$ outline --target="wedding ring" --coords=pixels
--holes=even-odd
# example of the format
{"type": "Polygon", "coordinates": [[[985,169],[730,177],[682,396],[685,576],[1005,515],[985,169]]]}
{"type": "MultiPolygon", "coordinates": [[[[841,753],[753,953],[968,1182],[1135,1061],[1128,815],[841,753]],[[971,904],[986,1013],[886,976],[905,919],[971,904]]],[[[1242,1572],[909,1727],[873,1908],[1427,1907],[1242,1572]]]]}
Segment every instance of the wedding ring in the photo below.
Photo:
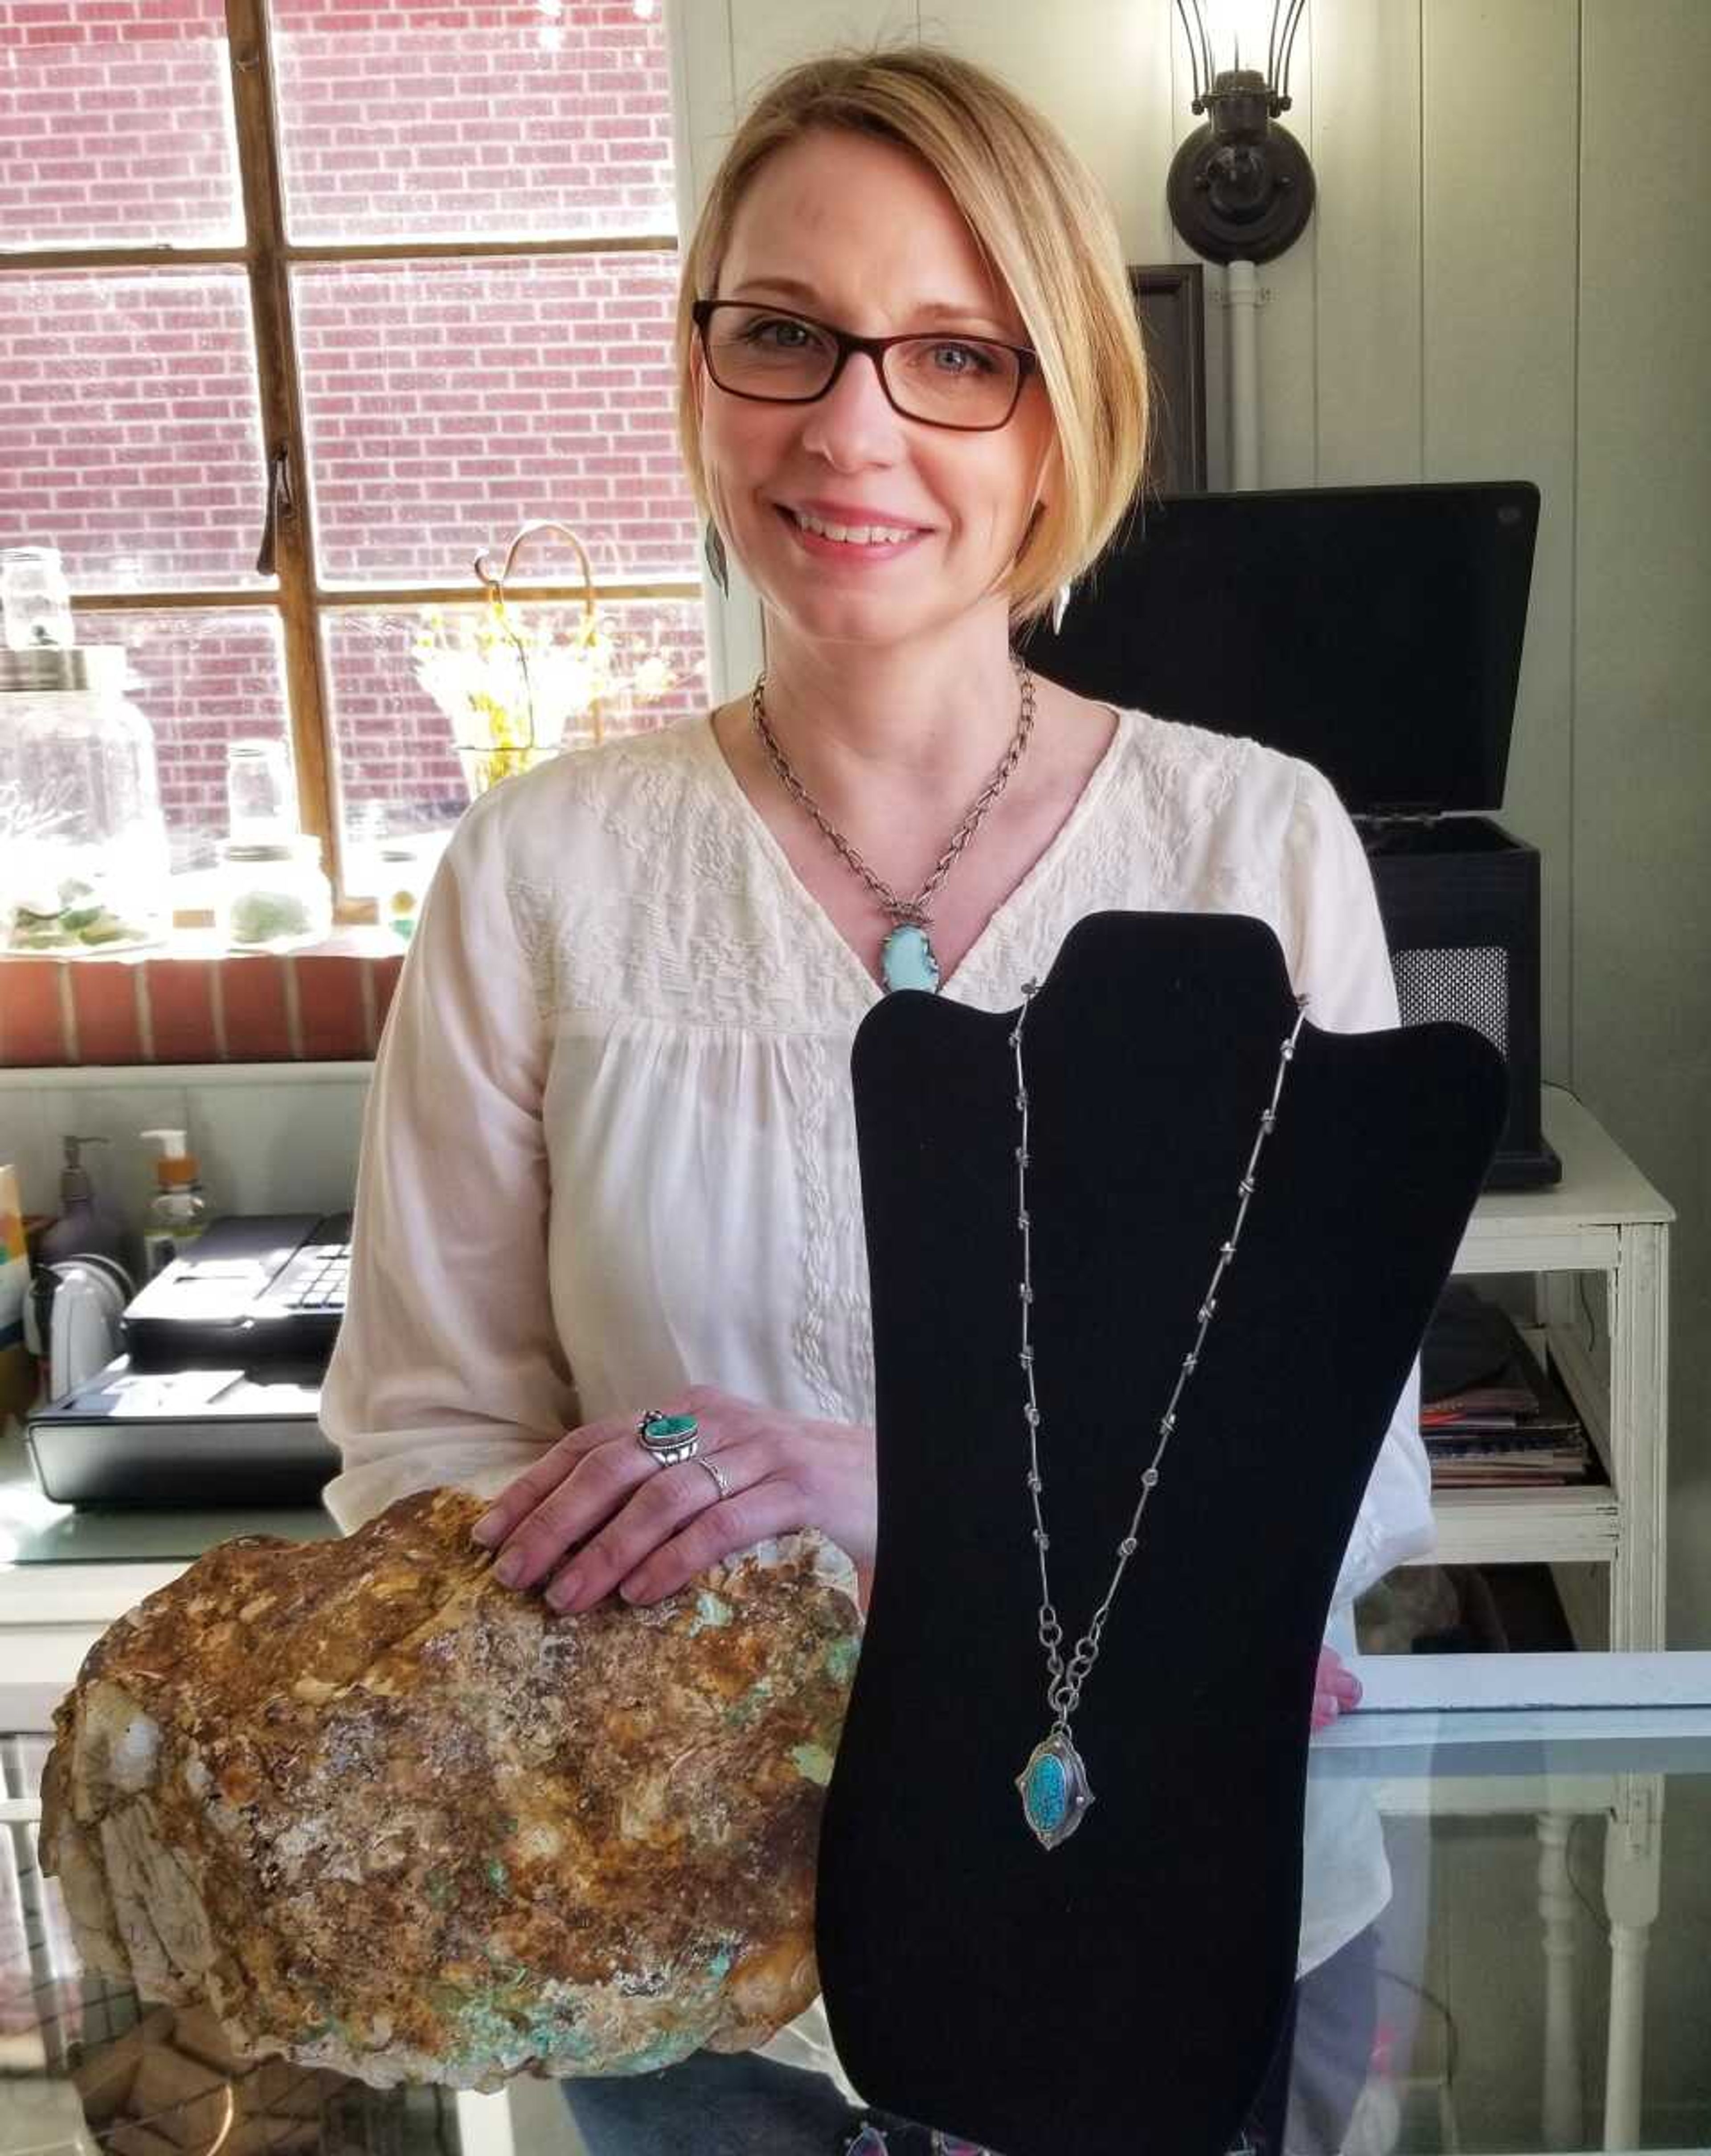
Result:
{"type": "Polygon", "coordinates": [[[698,1452],[693,1455],[696,1464],[705,1469],[713,1479],[721,1499],[727,1498],[731,1494],[729,1482],[725,1474],[713,1460],[698,1452]]]}
{"type": "Polygon", "coordinates": [[[636,1424],[637,1439],[647,1453],[662,1466],[697,1456],[699,1443],[697,1419],[692,1414],[671,1414],[656,1410],[648,1410],[640,1417],[636,1424]]]}

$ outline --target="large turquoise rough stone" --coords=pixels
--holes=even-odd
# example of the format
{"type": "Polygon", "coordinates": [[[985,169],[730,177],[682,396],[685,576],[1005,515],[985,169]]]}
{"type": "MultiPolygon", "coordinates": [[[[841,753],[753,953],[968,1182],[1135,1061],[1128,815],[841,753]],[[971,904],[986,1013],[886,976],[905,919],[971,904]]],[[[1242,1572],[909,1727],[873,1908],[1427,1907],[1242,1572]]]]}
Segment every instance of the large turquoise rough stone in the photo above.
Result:
{"type": "Polygon", "coordinates": [[[881,951],[882,973],[887,992],[909,988],[937,993],[942,976],[925,930],[917,925],[907,923],[897,927],[886,937],[881,951]]]}
{"type": "Polygon", "coordinates": [[[1028,1772],[1024,1800],[1030,1824],[1037,1831],[1051,1833],[1061,1825],[1068,1809],[1068,1789],[1064,1763],[1054,1755],[1047,1754],[1034,1761],[1028,1772]]]}

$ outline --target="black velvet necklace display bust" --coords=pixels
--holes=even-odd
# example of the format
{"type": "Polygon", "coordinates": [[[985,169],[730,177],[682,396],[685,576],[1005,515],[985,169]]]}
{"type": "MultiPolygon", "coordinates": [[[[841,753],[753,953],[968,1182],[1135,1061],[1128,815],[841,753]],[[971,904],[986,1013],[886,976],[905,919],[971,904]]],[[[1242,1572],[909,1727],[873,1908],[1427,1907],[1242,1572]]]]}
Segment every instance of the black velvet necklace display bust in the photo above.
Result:
{"type": "MultiPolygon", "coordinates": [[[[993,1014],[920,993],[879,1003],[859,1028],[851,1060],[873,1309],[880,1527],[868,1625],[822,1826],[816,1921],[820,1981],[839,2058],[867,2102],[1016,2156],[1211,2156],[1230,2145],[1282,2025],[1295,1969],[1312,1682],[1332,1591],[1369,1476],[1498,1139],[1507,1088],[1501,1056],[1478,1034],[1447,1024],[1354,1035],[1319,1031],[1309,1005],[1236,1251],[1072,1728],[1096,1799],[1074,1836],[1047,1852],[1026,1825],[1014,1781],[1050,1727],[1020,1370],[1013,1011],[993,1014]]],[[[1069,1656],[1105,1592],[1215,1263],[1296,1010],[1282,952],[1269,926],[1245,916],[1104,912],[1075,926],[1030,1009],[1022,1046],[1030,1101],[1035,1353],[1051,1583],[1069,1656]]]]}

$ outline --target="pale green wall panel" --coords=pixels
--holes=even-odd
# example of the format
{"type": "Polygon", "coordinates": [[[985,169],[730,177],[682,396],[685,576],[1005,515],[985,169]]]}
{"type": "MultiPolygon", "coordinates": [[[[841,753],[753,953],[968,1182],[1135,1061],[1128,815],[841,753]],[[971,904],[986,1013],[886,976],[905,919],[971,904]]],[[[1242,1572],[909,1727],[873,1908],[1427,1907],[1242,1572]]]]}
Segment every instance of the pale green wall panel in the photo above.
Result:
{"type": "Polygon", "coordinates": [[[1575,743],[1575,1067],[1580,1091],[1677,1207],[1672,1273],[1671,1645],[1711,1642],[1711,430],[1707,387],[1711,357],[1711,221],[1700,158],[1672,152],[1658,138],[1659,86],[1711,80],[1711,8],[1703,0],[1585,0],[1583,80],[1576,740],[1575,743]]]}
{"type": "MultiPolygon", "coordinates": [[[[1228,364],[1223,270],[1220,265],[1204,262],[1207,462],[1207,486],[1217,490],[1228,485],[1230,462],[1227,382],[1228,364]]],[[[1188,44],[1173,3],[1150,8],[1153,18],[1167,23],[1171,74],[1169,153],[1159,172],[1158,187],[1163,202],[1169,162],[1180,144],[1205,123],[1190,111],[1194,80],[1188,44]]],[[[1190,263],[1201,259],[1171,223],[1163,260],[1190,263]]]]}
{"type": "Polygon", "coordinates": [[[745,105],[763,81],[778,69],[839,44],[862,44],[911,38],[919,33],[919,11],[915,0],[731,0],[734,76],[739,102],[745,105]]]}
{"type": "MultiPolygon", "coordinates": [[[[1316,214],[1292,249],[1259,268],[1258,281],[1267,297],[1259,318],[1260,485],[1266,489],[1315,485],[1315,385],[1318,360],[1317,288],[1319,228],[1316,214]]],[[[1317,30],[1313,0],[1309,0],[1295,41],[1290,78],[1292,107],[1283,123],[1311,154],[1314,126],[1314,80],[1317,30]]]]}
{"type": "Polygon", "coordinates": [[[994,6],[991,0],[943,0],[920,10],[922,38],[969,55],[998,73],[1051,119],[1097,176],[1112,201],[1129,263],[1178,259],[1164,198],[1164,179],[1174,146],[1168,14],[1126,0],[1082,0],[1067,18],[1061,8],[994,6]]]}
{"type": "Polygon", "coordinates": [[[1531,479],[1544,497],[1504,820],[1543,854],[1542,1064],[1549,1081],[1570,1077],[1570,765],[1575,439],[1577,19],[1572,0],[1431,0],[1423,14],[1424,480],[1531,479]]]}
{"type": "Polygon", "coordinates": [[[1316,484],[1325,486],[1416,481],[1421,479],[1423,363],[1421,275],[1421,157],[1420,95],[1420,0],[1313,0],[1315,100],[1310,152],[1317,179],[1316,484]]]}

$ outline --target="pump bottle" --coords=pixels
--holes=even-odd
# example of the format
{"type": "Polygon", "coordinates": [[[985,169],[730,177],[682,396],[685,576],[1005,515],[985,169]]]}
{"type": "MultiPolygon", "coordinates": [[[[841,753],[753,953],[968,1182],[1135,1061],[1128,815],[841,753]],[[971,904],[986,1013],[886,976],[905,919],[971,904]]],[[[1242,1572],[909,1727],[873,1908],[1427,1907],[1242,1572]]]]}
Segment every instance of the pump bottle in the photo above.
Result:
{"type": "Polygon", "coordinates": [[[81,1156],[85,1147],[108,1142],[105,1138],[67,1135],[63,1138],[64,1162],[60,1181],[60,1214],[43,1234],[38,1249],[38,1268],[91,1255],[100,1256],[122,1269],[126,1262],[126,1231],[122,1216],[96,1189],[81,1156]]]}
{"type": "Polygon", "coordinates": [[[142,1132],[140,1136],[160,1147],[155,1169],[159,1189],[149,1204],[143,1236],[145,1277],[151,1280],[177,1257],[184,1255],[208,1224],[208,1209],[198,1178],[198,1162],[188,1151],[184,1131],[165,1128],[142,1132]]]}

